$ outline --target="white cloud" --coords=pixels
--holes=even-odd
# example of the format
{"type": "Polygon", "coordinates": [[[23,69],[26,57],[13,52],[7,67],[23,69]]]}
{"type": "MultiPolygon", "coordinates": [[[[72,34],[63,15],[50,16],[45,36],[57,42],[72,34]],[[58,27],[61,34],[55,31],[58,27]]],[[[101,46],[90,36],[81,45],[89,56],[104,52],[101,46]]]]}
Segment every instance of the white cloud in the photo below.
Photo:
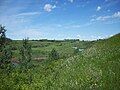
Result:
{"type": "Polygon", "coordinates": [[[39,12],[29,12],[25,13],[21,13],[16,16],[28,16],[35,15],[39,15],[41,13],[39,12]]]}
{"type": "Polygon", "coordinates": [[[73,0],[67,0],[72,3],[75,1],[73,0]]]}
{"type": "Polygon", "coordinates": [[[44,9],[45,11],[50,12],[52,11],[52,9],[56,8],[56,5],[46,4],[45,3],[44,9]]]}
{"type": "Polygon", "coordinates": [[[105,0],[106,4],[102,5],[102,7],[107,8],[105,7],[110,7],[119,3],[120,1],[120,0],[105,0]]]}
{"type": "Polygon", "coordinates": [[[55,4],[52,8],[52,9],[56,8],[56,6],[55,4]]]}
{"type": "Polygon", "coordinates": [[[102,16],[100,16],[96,18],[91,19],[91,21],[104,21],[109,19],[113,19],[118,18],[120,19],[120,12],[118,12],[120,11],[116,12],[112,15],[102,16]]]}
{"type": "Polygon", "coordinates": [[[111,18],[111,16],[100,16],[95,19],[98,21],[103,21],[107,19],[111,18]]]}
{"type": "Polygon", "coordinates": [[[91,35],[90,37],[90,41],[91,40],[103,39],[104,38],[103,35],[97,35],[99,36],[93,35],[91,35]]]}
{"type": "Polygon", "coordinates": [[[115,17],[120,18],[120,12],[119,11],[115,13],[114,13],[113,17],[115,17]]]}
{"type": "Polygon", "coordinates": [[[78,34],[77,37],[79,39],[81,39],[81,35],[78,34]]]}
{"type": "Polygon", "coordinates": [[[79,29],[83,27],[87,27],[93,24],[95,22],[86,22],[88,23],[80,24],[72,24],[62,25],[63,28],[67,29],[71,29],[71,28],[75,29],[79,29]]]}
{"type": "Polygon", "coordinates": [[[101,9],[101,7],[99,5],[97,8],[97,11],[100,11],[101,9]]]}
{"type": "Polygon", "coordinates": [[[40,29],[24,29],[22,30],[12,32],[14,33],[9,33],[10,36],[13,36],[18,38],[21,39],[29,37],[31,39],[35,39],[42,36],[43,35],[40,31],[40,29]]]}

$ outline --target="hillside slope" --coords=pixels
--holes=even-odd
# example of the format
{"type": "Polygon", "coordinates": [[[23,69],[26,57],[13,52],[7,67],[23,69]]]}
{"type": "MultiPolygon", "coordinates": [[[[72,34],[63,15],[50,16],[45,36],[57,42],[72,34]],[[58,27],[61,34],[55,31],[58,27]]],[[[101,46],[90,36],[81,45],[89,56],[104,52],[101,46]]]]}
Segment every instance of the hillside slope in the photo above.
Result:
{"type": "Polygon", "coordinates": [[[100,57],[111,54],[115,54],[113,55],[119,54],[120,48],[120,34],[118,34],[114,36],[107,39],[97,41],[93,46],[85,50],[83,53],[85,57],[99,56],[100,57]]]}
{"type": "Polygon", "coordinates": [[[119,90],[120,88],[120,65],[120,38],[120,34],[118,34],[108,39],[104,40],[97,41],[96,43],[89,48],[85,50],[80,54],[76,56],[68,58],[67,60],[61,59],[61,60],[49,62],[48,64],[41,65],[41,68],[40,73],[36,72],[36,77],[42,73],[40,80],[35,79],[35,82],[36,80],[39,88],[45,86],[44,89],[48,89],[49,88],[50,90],[54,89],[71,90],[79,90],[77,89],[84,90],[119,90]]]}

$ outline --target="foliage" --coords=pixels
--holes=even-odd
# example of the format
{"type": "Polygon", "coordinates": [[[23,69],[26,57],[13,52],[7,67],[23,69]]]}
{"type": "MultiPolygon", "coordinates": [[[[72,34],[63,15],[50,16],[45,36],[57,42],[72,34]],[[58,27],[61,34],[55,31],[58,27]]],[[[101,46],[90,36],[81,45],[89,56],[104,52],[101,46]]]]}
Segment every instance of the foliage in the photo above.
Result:
{"type": "Polygon", "coordinates": [[[19,51],[20,57],[20,67],[24,70],[31,68],[32,64],[31,62],[32,56],[31,46],[28,42],[28,39],[23,39],[23,44],[19,51]]]}
{"type": "Polygon", "coordinates": [[[54,49],[52,49],[49,55],[49,58],[52,60],[58,60],[59,58],[59,53],[54,49]]]}
{"type": "MultiPolygon", "coordinates": [[[[120,34],[116,35],[108,39],[103,40],[95,41],[91,44],[88,44],[92,42],[85,42],[87,41],[81,42],[77,42],[77,46],[75,41],[74,43],[68,42],[60,42],[60,47],[58,41],[57,43],[53,42],[49,45],[48,42],[32,42],[32,45],[43,44],[43,46],[46,45],[46,47],[42,47],[32,48],[34,50],[34,54],[37,54],[39,57],[39,54],[44,53],[42,54],[50,53],[50,58],[53,54],[53,56],[58,56],[54,53],[59,53],[59,57],[63,54],[64,55],[65,54],[69,55],[69,56],[65,58],[58,58],[60,59],[58,60],[53,60],[54,58],[50,61],[46,62],[45,60],[40,62],[34,60],[34,57],[31,61],[36,67],[33,69],[28,69],[27,72],[19,72],[20,69],[13,69],[15,70],[9,74],[11,75],[7,76],[4,72],[3,74],[1,68],[0,71],[0,90],[40,90],[38,89],[47,90],[97,90],[120,90],[120,40],[120,34]],[[77,54],[73,54],[75,50],[71,47],[75,46],[80,48],[84,48],[84,50],[77,54]],[[51,50],[51,48],[56,48],[51,50]]],[[[21,61],[22,62],[25,60],[22,58],[26,58],[28,50],[26,46],[29,46],[28,42],[23,44],[21,41],[16,41],[20,46],[21,44],[18,43],[22,43],[21,51],[21,61]]]]}
{"type": "Polygon", "coordinates": [[[77,54],[79,52],[79,48],[78,48],[74,50],[74,54],[77,54]]]}
{"type": "Polygon", "coordinates": [[[6,42],[7,39],[6,38],[5,31],[6,33],[5,26],[2,26],[1,24],[0,29],[0,68],[4,69],[5,71],[10,72],[10,68],[12,67],[11,58],[12,58],[12,54],[11,45],[10,45],[7,43],[6,42]]]}
{"type": "Polygon", "coordinates": [[[0,25],[0,47],[2,47],[5,43],[6,38],[5,31],[6,33],[5,26],[0,25]]]}

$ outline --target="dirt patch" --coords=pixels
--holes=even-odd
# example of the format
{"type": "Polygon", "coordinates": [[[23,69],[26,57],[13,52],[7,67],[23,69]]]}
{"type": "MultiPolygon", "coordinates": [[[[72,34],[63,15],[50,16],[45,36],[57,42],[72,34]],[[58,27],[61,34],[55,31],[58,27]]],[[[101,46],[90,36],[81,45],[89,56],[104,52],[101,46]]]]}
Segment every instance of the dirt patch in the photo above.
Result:
{"type": "Polygon", "coordinates": [[[45,57],[38,57],[33,59],[36,61],[40,61],[38,62],[45,60],[47,58],[45,57]]]}
{"type": "Polygon", "coordinates": [[[16,59],[18,58],[12,58],[11,62],[14,63],[20,64],[19,63],[21,62],[16,59]]]}

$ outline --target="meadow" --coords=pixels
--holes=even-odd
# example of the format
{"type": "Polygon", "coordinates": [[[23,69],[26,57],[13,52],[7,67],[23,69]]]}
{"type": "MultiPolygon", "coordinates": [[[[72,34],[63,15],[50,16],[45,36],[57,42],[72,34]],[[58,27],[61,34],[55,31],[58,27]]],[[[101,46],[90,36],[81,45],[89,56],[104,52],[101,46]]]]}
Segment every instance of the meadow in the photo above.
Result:
{"type": "Polygon", "coordinates": [[[12,54],[13,52],[12,61],[14,66],[8,75],[3,69],[0,69],[0,90],[119,90],[120,88],[120,34],[118,34],[114,36],[106,39],[93,41],[89,41],[69,40],[64,40],[60,41],[56,40],[29,40],[29,44],[31,45],[32,53],[32,59],[31,63],[33,64],[33,67],[25,71],[22,71],[19,67],[19,62],[17,62],[19,60],[19,48],[22,44],[22,40],[14,40],[11,42],[12,48],[12,54]],[[49,53],[50,55],[52,49],[55,49],[59,54],[59,59],[55,60],[49,59],[49,53]],[[16,61],[17,65],[13,63],[16,63],[16,61]],[[78,50],[81,49],[83,50],[78,50]]]}

